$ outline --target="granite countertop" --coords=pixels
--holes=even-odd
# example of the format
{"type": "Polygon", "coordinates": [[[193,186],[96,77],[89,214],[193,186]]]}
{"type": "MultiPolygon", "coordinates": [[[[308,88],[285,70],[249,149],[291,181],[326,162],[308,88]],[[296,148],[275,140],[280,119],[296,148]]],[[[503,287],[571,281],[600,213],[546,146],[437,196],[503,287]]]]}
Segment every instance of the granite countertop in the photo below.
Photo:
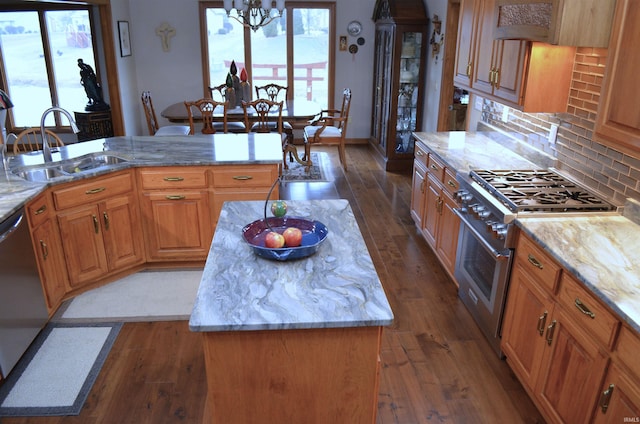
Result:
{"type": "MultiPolygon", "coordinates": [[[[624,216],[610,213],[582,215],[570,214],[532,217],[518,216],[515,223],[536,241],[561,264],[622,318],[631,327],[640,332],[640,262],[637,258],[637,253],[640,249],[640,226],[637,219],[640,215],[640,207],[634,202],[626,202],[624,216]]],[[[472,169],[523,169],[548,168],[554,164],[542,156],[531,155],[524,158],[513,151],[523,152],[516,148],[508,148],[483,134],[466,132],[418,133],[413,136],[459,174],[465,175],[472,169]]]]}
{"type": "MultiPolygon", "coordinates": [[[[141,166],[186,166],[211,165],[275,164],[283,160],[280,134],[250,134],[228,134],[181,136],[138,136],[116,137],[76,143],[61,148],[52,155],[54,161],[66,161],[89,154],[103,152],[114,154],[128,159],[129,161],[73,175],[60,177],[46,182],[29,182],[13,174],[9,170],[0,171],[0,221],[6,218],[19,209],[49,186],[92,177],[122,169],[141,166]]],[[[17,155],[10,158],[9,166],[11,170],[43,164],[43,154],[39,151],[31,153],[17,155]]]]}
{"type": "Polygon", "coordinates": [[[347,200],[287,201],[288,215],[321,221],[330,232],[315,254],[298,260],[279,262],[258,257],[242,239],[241,230],[244,226],[263,217],[264,201],[226,202],[222,209],[195,302],[189,325],[191,330],[199,332],[220,331],[276,330],[287,329],[374,326],[384,326],[393,323],[393,314],[350,206],[347,200]]]}

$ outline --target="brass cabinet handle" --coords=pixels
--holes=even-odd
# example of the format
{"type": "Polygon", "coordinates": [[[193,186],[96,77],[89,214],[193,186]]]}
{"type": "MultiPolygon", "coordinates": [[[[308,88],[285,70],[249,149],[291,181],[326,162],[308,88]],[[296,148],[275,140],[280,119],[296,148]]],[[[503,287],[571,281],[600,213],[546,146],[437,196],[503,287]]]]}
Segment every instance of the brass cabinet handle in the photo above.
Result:
{"type": "Polygon", "coordinates": [[[438,170],[438,169],[437,165],[433,164],[431,164],[430,167],[434,170],[438,170]]]}
{"type": "Polygon", "coordinates": [[[99,232],[99,223],[97,218],[96,215],[92,215],[94,226],[95,233],[98,234],[99,232]]]}
{"type": "Polygon", "coordinates": [[[182,177],[164,177],[164,181],[173,182],[179,182],[184,180],[184,178],[182,177]]]}
{"type": "Polygon", "coordinates": [[[185,196],[183,195],[168,195],[164,197],[169,200],[181,200],[185,199],[185,196]]]}
{"type": "Polygon", "coordinates": [[[457,188],[457,184],[456,182],[452,180],[448,180],[447,184],[451,187],[453,188],[457,188]]]}
{"type": "Polygon", "coordinates": [[[46,205],[43,205],[35,211],[34,214],[37,215],[44,213],[46,211],[47,207],[46,205]]]}
{"type": "Polygon", "coordinates": [[[86,191],[85,194],[91,195],[92,194],[96,194],[104,191],[107,189],[104,187],[100,187],[92,189],[86,191]]]}
{"type": "Polygon", "coordinates": [[[471,78],[472,62],[469,62],[466,68],[466,73],[467,77],[471,78]]]}
{"type": "Polygon", "coordinates": [[[443,203],[443,199],[440,197],[438,197],[436,201],[436,209],[439,215],[442,215],[442,213],[443,207],[442,209],[443,203]]]}
{"type": "Polygon", "coordinates": [[[600,405],[602,413],[606,413],[615,387],[614,384],[610,384],[606,390],[602,393],[600,401],[600,405]]]}
{"type": "Polygon", "coordinates": [[[233,176],[232,178],[235,180],[249,180],[253,178],[252,176],[248,175],[241,175],[237,176],[233,176]]]}
{"type": "Polygon", "coordinates": [[[553,320],[552,322],[547,328],[546,340],[549,346],[552,344],[554,333],[556,325],[556,320],[553,320]]]}
{"type": "Polygon", "coordinates": [[[495,69],[494,74],[494,87],[495,87],[499,88],[500,82],[500,71],[499,69],[495,69]]]}
{"type": "Polygon", "coordinates": [[[548,313],[547,311],[543,311],[545,312],[540,316],[538,321],[538,325],[537,329],[541,337],[542,335],[543,337],[545,325],[546,324],[546,320],[548,313]]]}
{"type": "Polygon", "coordinates": [[[109,230],[109,217],[107,211],[103,212],[103,219],[105,226],[105,230],[109,230]]]}
{"type": "Polygon", "coordinates": [[[528,254],[528,261],[534,266],[542,270],[543,269],[543,265],[531,254],[528,254]]]}
{"type": "Polygon", "coordinates": [[[575,305],[580,311],[581,312],[586,315],[593,319],[595,319],[595,313],[594,313],[578,298],[576,298],[574,304],[575,302],[575,305]]]}
{"type": "Polygon", "coordinates": [[[43,260],[46,260],[48,256],[48,247],[46,243],[42,240],[39,240],[40,245],[42,253],[43,260]]]}
{"type": "Polygon", "coordinates": [[[421,150],[417,150],[416,152],[416,156],[424,156],[424,154],[421,150]]]}

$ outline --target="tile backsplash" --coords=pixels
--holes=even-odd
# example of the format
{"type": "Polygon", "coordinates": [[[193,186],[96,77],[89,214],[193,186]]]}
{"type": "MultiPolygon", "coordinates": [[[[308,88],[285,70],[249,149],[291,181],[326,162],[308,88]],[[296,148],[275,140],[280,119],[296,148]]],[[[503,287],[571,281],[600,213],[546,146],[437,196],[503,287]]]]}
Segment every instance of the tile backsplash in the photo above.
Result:
{"type": "Polygon", "coordinates": [[[566,113],[547,114],[543,113],[529,114],[509,108],[507,120],[503,122],[504,105],[484,99],[481,119],[483,123],[496,127],[519,140],[553,156],[557,159],[556,167],[587,186],[603,195],[618,206],[623,206],[628,197],[640,201],[640,154],[634,157],[620,152],[592,140],[594,126],[607,57],[607,49],[593,48],[577,48],[570,94],[566,113]],[[552,126],[557,126],[557,136],[555,144],[548,141],[552,126]]]}

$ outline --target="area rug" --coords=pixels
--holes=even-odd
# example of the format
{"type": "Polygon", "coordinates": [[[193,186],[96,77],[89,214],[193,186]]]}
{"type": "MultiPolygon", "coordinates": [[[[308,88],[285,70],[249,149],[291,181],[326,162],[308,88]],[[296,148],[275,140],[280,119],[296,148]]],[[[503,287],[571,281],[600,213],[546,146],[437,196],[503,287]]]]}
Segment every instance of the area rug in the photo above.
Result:
{"type": "Polygon", "coordinates": [[[286,157],[288,169],[283,169],[283,181],[292,182],[324,182],[331,181],[328,177],[328,172],[325,165],[331,162],[326,152],[312,152],[310,153],[312,164],[309,168],[300,164],[296,161],[290,162],[288,156],[286,157]]]}
{"type": "Polygon", "coordinates": [[[76,297],[61,307],[52,320],[59,322],[97,322],[104,321],[117,322],[189,320],[203,271],[198,270],[152,271],[144,271],[133,274],[111,283],[84,293],[76,297]]]}
{"type": "Polygon", "coordinates": [[[109,353],[123,323],[73,324],[49,323],[41,332],[18,363],[10,373],[6,381],[0,388],[0,416],[49,416],[78,415],[109,353]]]}

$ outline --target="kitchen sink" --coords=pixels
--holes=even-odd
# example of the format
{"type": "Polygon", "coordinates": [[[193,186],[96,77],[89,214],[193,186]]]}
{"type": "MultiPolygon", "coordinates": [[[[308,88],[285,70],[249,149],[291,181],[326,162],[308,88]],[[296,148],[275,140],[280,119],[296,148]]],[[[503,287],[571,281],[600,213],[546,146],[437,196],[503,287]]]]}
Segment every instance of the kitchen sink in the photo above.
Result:
{"type": "Polygon", "coordinates": [[[67,177],[119,164],[128,162],[130,160],[118,155],[100,152],[86,155],[77,158],[31,166],[21,167],[12,171],[16,175],[26,180],[31,181],[44,182],[62,177],[67,177]]]}

